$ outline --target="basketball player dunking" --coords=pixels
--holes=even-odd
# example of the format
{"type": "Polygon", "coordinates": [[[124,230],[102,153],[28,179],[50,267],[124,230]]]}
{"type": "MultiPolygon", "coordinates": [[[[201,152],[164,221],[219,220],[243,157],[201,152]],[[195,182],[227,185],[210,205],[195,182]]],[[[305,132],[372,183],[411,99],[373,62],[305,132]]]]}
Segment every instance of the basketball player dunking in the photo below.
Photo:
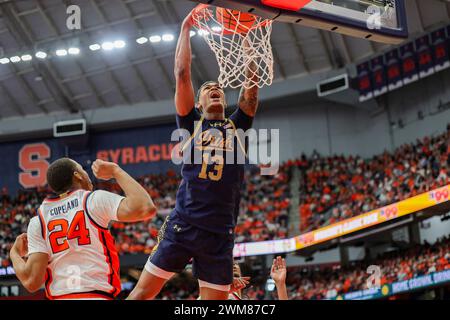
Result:
{"type": "MultiPolygon", "coordinates": [[[[189,130],[192,138],[183,146],[183,150],[190,150],[193,155],[195,149],[202,149],[204,163],[182,164],[182,180],[177,195],[176,206],[161,229],[159,242],[152,253],[138,282],[128,299],[152,299],[158,294],[164,285],[174,274],[182,271],[192,259],[194,276],[198,279],[201,297],[206,300],[227,300],[233,279],[233,262],[234,230],[239,209],[240,193],[244,175],[244,164],[229,164],[225,162],[230,152],[234,153],[234,160],[238,152],[245,152],[242,142],[234,135],[234,143],[225,143],[220,146],[211,136],[210,129],[220,130],[224,138],[227,129],[241,129],[245,131],[251,128],[258,104],[258,88],[242,89],[236,110],[229,118],[225,118],[226,101],[224,91],[217,82],[209,81],[201,86],[196,100],[191,77],[191,63],[192,57],[190,39],[190,31],[193,25],[192,12],[183,22],[176,52],[175,65],[176,87],[175,103],[178,128],[189,130]]],[[[257,78],[255,65],[246,72],[257,78]]]]}
{"type": "Polygon", "coordinates": [[[119,262],[113,239],[108,229],[111,221],[133,222],[147,220],[155,215],[156,209],[150,196],[143,187],[116,164],[96,159],[92,167],[94,174],[98,179],[107,180],[114,178],[125,193],[125,197],[101,190],[93,191],[93,186],[87,172],[76,162],[67,158],[61,158],[51,164],[47,172],[47,180],[55,195],[44,200],[38,210],[38,215],[30,220],[27,233],[19,236],[11,250],[10,255],[17,277],[28,291],[35,292],[44,284],[47,297],[52,300],[71,299],[109,300],[114,298],[120,293],[119,262]]]}

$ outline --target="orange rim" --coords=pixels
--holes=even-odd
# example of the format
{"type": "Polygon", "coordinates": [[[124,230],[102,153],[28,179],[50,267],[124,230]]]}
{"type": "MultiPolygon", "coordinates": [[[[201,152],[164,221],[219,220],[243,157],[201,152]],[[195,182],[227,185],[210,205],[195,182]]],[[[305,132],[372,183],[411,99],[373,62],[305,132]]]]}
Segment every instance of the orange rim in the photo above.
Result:
{"type": "Polygon", "coordinates": [[[205,12],[210,6],[206,4],[198,4],[194,9],[191,18],[195,27],[199,28],[201,27],[197,24],[197,20],[205,20],[206,13],[205,12]],[[203,14],[203,18],[202,16],[203,14]]]}
{"type": "MultiPolygon", "coordinates": [[[[272,20],[264,19],[258,16],[248,13],[248,14],[254,17],[256,22],[259,19],[263,19],[262,21],[253,26],[249,28],[244,25],[243,26],[246,30],[239,31],[241,29],[234,30],[224,27],[224,25],[217,21],[224,29],[224,34],[233,34],[235,33],[244,34],[256,29],[266,27],[267,25],[272,23],[272,20]]],[[[193,17],[195,14],[198,21],[204,20],[207,21],[214,15],[210,12],[206,13],[206,10],[209,10],[210,5],[204,4],[199,4],[194,10],[193,17]],[[205,19],[206,16],[209,19],[205,19]]],[[[202,27],[198,25],[197,20],[193,18],[194,24],[201,31],[202,27]]],[[[216,33],[212,29],[208,27],[208,32],[212,33],[216,33]]],[[[226,8],[221,8],[224,9],[226,8]]]]}

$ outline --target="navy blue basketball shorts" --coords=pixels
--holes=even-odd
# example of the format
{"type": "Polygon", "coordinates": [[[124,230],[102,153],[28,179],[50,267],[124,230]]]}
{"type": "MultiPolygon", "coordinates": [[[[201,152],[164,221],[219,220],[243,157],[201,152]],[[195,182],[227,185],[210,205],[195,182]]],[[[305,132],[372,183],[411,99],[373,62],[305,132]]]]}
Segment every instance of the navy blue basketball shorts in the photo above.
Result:
{"type": "Polygon", "coordinates": [[[224,234],[212,233],[189,224],[181,219],[176,212],[172,212],[172,214],[167,218],[160,230],[158,237],[158,243],[154,248],[145,266],[146,271],[158,277],[168,280],[176,273],[182,272],[187,265],[192,262],[193,272],[194,277],[198,279],[200,287],[206,287],[222,291],[229,291],[231,285],[233,280],[233,258],[234,234],[224,234]]]}

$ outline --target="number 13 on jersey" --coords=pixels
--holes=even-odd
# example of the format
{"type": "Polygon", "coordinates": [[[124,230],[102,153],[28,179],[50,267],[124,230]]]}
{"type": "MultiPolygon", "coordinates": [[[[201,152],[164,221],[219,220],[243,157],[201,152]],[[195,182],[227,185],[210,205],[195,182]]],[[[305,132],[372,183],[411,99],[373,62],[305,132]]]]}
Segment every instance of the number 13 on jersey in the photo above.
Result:
{"type": "Polygon", "coordinates": [[[209,153],[204,153],[203,156],[203,162],[201,171],[199,175],[199,178],[204,179],[209,179],[213,181],[219,181],[222,177],[224,165],[224,157],[221,155],[217,155],[211,156],[211,154],[209,153]],[[211,163],[211,162],[215,164],[212,170],[208,172],[208,164],[211,163]]]}

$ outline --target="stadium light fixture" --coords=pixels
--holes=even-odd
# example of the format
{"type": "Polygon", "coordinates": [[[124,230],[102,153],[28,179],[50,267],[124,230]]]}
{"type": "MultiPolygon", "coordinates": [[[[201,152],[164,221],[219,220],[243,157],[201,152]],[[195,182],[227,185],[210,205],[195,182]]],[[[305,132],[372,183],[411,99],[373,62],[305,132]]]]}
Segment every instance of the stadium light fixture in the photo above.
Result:
{"type": "Polygon", "coordinates": [[[59,49],[57,50],[56,51],[56,55],[59,56],[66,56],[68,53],[66,49],[59,49]]]}
{"type": "Polygon", "coordinates": [[[115,40],[113,44],[115,48],[124,48],[126,45],[125,41],[121,40],[115,40]]]}
{"type": "Polygon", "coordinates": [[[162,39],[161,36],[157,35],[153,35],[155,36],[151,36],[149,39],[151,43],[156,43],[161,42],[162,39]]]}
{"type": "Polygon", "coordinates": [[[14,56],[10,58],[10,60],[12,63],[16,63],[21,61],[21,58],[18,56],[14,56]]]}
{"type": "Polygon", "coordinates": [[[70,48],[68,49],[68,53],[72,55],[78,55],[80,53],[80,49],[75,47],[70,48]]]}
{"type": "Polygon", "coordinates": [[[101,48],[104,50],[108,51],[113,49],[114,48],[114,44],[111,42],[104,42],[103,44],[102,42],[101,48]]]}
{"type": "MultiPolygon", "coordinates": [[[[39,59],[43,59],[48,58],[48,54],[43,51],[38,51],[31,55],[27,54],[20,56],[15,56],[7,58],[0,58],[0,64],[15,63],[22,61],[31,61],[35,57],[39,59]]],[[[106,41],[102,43],[94,43],[88,46],[91,51],[97,51],[101,49],[108,51],[112,50],[116,48],[124,48],[127,44],[125,40],[119,40],[112,41],[106,41]]],[[[150,41],[152,43],[158,43],[162,41],[166,42],[170,42],[175,40],[175,35],[170,33],[159,35],[153,35],[149,37],[140,37],[136,39],[136,43],[140,44],[144,44],[150,41]]],[[[81,53],[81,48],[75,47],[71,47],[67,49],[60,48],[54,51],[55,55],[61,57],[69,55],[77,55],[81,53]]],[[[192,30],[190,33],[190,37],[193,37],[197,35],[206,35],[210,33],[203,30],[196,32],[192,30]]]]}
{"type": "Polygon", "coordinates": [[[199,36],[205,36],[209,35],[209,32],[205,30],[199,30],[198,33],[199,36]]]}
{"type": "Polygon", "coordinates": [[[35,56],[40,59],[44,59],[48,56],[47,55],[46,53],[42,51],[37,51],[39,52],[36,52],[35,56]]]}
{"type": "Polygon", "coordinates": [[[28,61],[32,60],[32,56],[28,54],[23,55],[21,57],[22,61],[28,61]]]}
{"type": "Polygon", "coordinates": [[[165,34],[162,36],[162,40],[165,42],[170,42],[174,40],[174,35],[170,34],[165,34]]]}
{"type": "Polygon", "coordinates": [[[92,51],[96,51],[101,49],[101,46],[100,45],[96,43],[97,44],[93,44],[89,46],[89,49],[92,51]]]}
{"type": "Polygon", "coordinates": [[[148,38],[144,37],[139,37],[141,38],[136,39],[136,42],[139,44],[144,44],[148,42],[149,41],[148,38]]]}

